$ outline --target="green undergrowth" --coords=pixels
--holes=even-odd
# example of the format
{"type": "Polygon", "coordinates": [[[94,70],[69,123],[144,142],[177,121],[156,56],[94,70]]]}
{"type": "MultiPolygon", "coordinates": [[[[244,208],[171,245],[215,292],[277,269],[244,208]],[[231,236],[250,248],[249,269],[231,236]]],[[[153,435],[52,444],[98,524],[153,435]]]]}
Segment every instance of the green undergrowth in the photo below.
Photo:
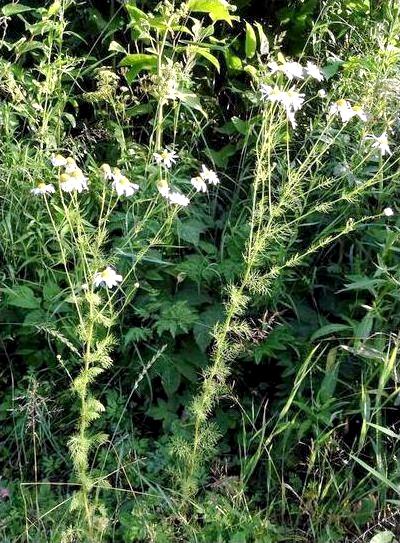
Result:
{"type": "Polygon", "coordinates": [[[279,2],[264,13],[256,1],[192,0],[185,2],[38,2],[7,3],[0,8],[0,203],[0,312],[1,316],[0,415],[0,540],[5,543],[146,542],[162,543],[393,542],[400,536],[397,521],[399,416],[398,361],[399,333],[399,118],[400,12],[395,1],[279,2]]]}

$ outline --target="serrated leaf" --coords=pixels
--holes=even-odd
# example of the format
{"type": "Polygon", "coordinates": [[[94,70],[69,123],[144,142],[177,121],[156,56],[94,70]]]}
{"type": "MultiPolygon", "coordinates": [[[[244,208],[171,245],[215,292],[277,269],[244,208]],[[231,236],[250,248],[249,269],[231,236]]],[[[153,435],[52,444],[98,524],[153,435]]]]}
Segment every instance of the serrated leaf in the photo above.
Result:
{"type": "Polygon", "coordinates": [[[23,285],[14,287],[13,291],[8,291],[8,305],[21,308],[28,309],[36,309],[40,308],[41,300],[35,296],[33,291],[30,287],[23,285]]]}

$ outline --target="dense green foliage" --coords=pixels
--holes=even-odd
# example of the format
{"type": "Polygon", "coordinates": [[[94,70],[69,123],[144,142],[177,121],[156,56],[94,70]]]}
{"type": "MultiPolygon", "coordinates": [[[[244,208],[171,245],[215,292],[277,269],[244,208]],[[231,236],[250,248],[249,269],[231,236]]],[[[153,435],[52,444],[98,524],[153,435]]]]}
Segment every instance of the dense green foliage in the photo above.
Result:
{"type": "Polygon", "coordinates": [[[0,312],[1,316],[0,417],[0,542],[155,542],[237,543],[395,541],[399,495],[398,442],[400,438],[398,356],[400,311],[399,186],[400,10],[396,0],[300,0],[261,2],[255,0],[113,1],[3,2],[0,11],[0,312]]]}

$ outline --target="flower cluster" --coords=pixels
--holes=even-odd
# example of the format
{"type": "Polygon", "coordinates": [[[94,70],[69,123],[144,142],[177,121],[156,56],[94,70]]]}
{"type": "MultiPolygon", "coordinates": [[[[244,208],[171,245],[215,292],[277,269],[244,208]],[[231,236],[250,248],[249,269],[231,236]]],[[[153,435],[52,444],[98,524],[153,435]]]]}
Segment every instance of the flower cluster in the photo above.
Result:
{"type": "Polygon", "coordinates": [[[63,168],[64,170],[59,179],[61,190],[68,193],[76,192],[80,193],[84,190],[88,190],[88,178],[84,175],[82,171],[78,166],[74,158],[71,157],[65,158],[61,155],[57,154],[58,155],[52,155],[51,162],[54,167],[63,168]]]}
{"type": "Polygon", "coordinates": [[[208,190],[207,183],[211,185],[215,185],[219,184],[219,180],[218,175],[214,171],[209,169],[203,164],[200,172],[198,176],[192,178],[191,183],[197,192],[207,192],[208,190]]]}
{"type": "Polygon", "coordinates": [[[358,117],[361,121],[366,122],[368,118],[365,112],[361,106],[357,105],[352,106],[347,99],[339,99],[330,106],[328,113],[329,116],[338,115],[340,116],[342,122],[345,123],[352,119],[354,117],[358,117]]]}
{"type": "MultiPolygon", "coordinates": [[[[186,207],[190,204],[190,199],[183,194],[177,191],[172,191],[169,186],[167,181],[163,179],[159,181],[157,187],[159,192],[169,203],[173,205],[177,205],[182,207],[186,207]]],[[[167,149],[164,149],[160,152],[156,152],[152,154],[157,164],[166,168],[169,169],[177,162],[178,156],[175,151],[171,151],[167,149]]]]}
{"type": "Polygon", "coordinates": [[[266,84],[261,84],[260,89],[263,98],[268,101],[279,103],[285,108],[288,119],[295,129],[297,125],[295,118],[295,115],[303,106],[305,94],[299,92],[293,87],[287,91],[283,90],[278,87],[272,87],[266,84]]]}
{"type": "Polygon", "coordinates": [[[112,168],[106,163],[99,167],[105,180],[112,180],[112,187],[115,191],[119,197],[124,196],[129,197],[135,194],[139,189],[139,185],[133,183],[124,175],[122,173],[120,169],[116,167],[112,168]]]}
{"type": "Polygon", "coordinates": [[[279,65],[276,61],[269,62],[268,66],[273,74],[278,73],[283,73],[288,79],[290,82],[294,79],[305,79],[309,77],[316,80],[320,82],[324,80],[324,76],[320,68],[315,64],[309,61],[307,63],[305,67],[304,67],[299,63],[295,61],[287,61],[283,60],[279,65]]]}

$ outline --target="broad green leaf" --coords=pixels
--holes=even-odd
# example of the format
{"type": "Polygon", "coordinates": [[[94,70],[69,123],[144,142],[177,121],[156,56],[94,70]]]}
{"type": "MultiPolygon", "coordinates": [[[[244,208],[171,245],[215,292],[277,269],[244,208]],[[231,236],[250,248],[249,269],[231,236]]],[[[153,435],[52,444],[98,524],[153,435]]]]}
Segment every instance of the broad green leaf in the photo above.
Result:
{"type": "Polygon", "coordinates": [[[18,3],[10,3],[3,6],[3,7],[1,11],[2,14],[7,17],[28,11],[30,11],[34,8],[18,3]]]}
{"type": "Polygon", "coordinates": [[[245,121],[235,116],[231,118],[232,122],[232,123],[238,132],[243,135],[247,135],[250,131],[251,121],[245,121]]]}
{"type": "Polygon", "coordinates": [[[129,54],[124,57],[120,63],[121,67],[127,66],[130,68],[126,76],[129,83],[135,79],[139,72],[144,71],[155,71],[157,64],[157,56],[154,55],[138,53],[139,54],[129,54]]]}
{"type": "Polygon", "coordinates": [[[335,324],[330,324],[323,326],[312,335],[310,339],[311,341],[312,342],[319,338],[328,336],[333,334],[337,332],[349,331],[353,329],[350,325],[339,323],[335,324]]]}
{"type": "Polygon", "coordinates": [[[255,54],[257,46],[257,40],[255,32],[253,27],[247,22],[246,23],[245,48],[245,53],[247,58],[252,58],[255,54]]]}
{"type": "Polygon", "coordinates": [[[199,97],[195,94],[191,93],[186,93],[182,92],[180,95],[180,99],[182,104],[190,110],[195,110],[200,112],[206,118],[207,118],[207,114],[202,107],[199,97]]]}
{"type": "Polygon", "coordinates": [[[218,151],[210,149],[209,148],[208,152],[216,166],[223,169],[227,166],[230,158],[237,152],[237,148],[234,144],[228,144],[218,151]]]}
{"type": "Polygon", "coordinates": [[[122,53],[126,54],[126,51],[122,45],[121,45],[117,42],[113,40],[110,44],[108,50],[109,51],[113,51],[122,53]]]}
{"type": "Polygon", "coordinates": [[[35,295],[33,291],[30,287],[23,285],[19,285],[21,286],[16,286],[13,290],[8,292],[8,305],[26,309],[38,309],[40,306],[40,300],[35,295]]]}
{"type": "Polygon", "coordinates": [[[230,70],[237,71],[242,71],[243,67],[243,64],[241,58],[236,55],[231,52],[231,51],[227,50],[225,53],[225,58],[227,66],[230,70]]]}
{"type": "Polygon", "coordinates": [[[213,21],[217,21],[222,20],[228,22],[228,24],[232,25],[232,21],[227,4],[224,0],[189,0],[188,4],[188,8],[192,11],[197,12],[207,13],[213,21]]]}
{"type": "Polygon", "coordinates": [[[214,65],[218,72],[220,72],[220,64],[217,58],[212,54],[206,48],[198,46],[189,46],[188,48],[189,52],[193,52],[203,57],[207,60],[212,64],[214,65]]]}

